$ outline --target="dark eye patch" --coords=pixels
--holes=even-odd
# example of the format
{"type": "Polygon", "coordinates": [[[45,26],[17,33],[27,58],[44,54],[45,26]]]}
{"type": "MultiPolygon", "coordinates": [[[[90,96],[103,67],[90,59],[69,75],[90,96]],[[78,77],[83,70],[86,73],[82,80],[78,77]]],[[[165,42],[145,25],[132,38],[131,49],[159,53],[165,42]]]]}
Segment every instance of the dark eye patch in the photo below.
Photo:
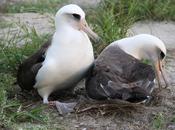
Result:
{"type": "Polygon", "coordinates": [[[78,14],[72,14],[72,15],[75,19],[80,20],[81,16],[78,14]]]}
{"type": "Polygon", "coordinates": [[[165,55],[161,50],[160,57],[162,60],[165,56],[165,55]]]}

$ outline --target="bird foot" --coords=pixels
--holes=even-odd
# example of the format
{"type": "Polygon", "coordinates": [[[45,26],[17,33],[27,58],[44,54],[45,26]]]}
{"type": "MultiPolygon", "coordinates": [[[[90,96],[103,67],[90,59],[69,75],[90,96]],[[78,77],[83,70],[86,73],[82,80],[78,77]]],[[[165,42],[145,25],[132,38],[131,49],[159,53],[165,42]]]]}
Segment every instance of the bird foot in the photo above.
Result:
{"type": "Polygon", "coordinates": [[[67,103],[63,103],[58,101],[49,101],[48,105],[49,103],[49,106],[54,106],[55,108],[55,105],[57,109],[59,113],[59,114],[63,115],[73,112],[75,107],[77,104],[76,102],[67,103]]]}
{"type": "Polygon", "coordinates": [[[56,106],[56,101],[49,101],[48,104],[49,106],[54,107],[56,106]]]}

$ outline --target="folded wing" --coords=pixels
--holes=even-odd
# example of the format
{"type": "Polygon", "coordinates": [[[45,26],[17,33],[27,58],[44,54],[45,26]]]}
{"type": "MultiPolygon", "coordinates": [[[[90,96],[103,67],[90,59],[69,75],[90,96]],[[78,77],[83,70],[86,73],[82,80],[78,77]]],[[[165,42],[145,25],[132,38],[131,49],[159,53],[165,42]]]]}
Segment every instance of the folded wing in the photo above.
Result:
{"type": "Polygon", "coordinates": [[[48,41],[44,44],[41,46],[41,48],[37,51],[31,56],[25,60],[24,60],[22,64],[20,64],[18,69],[17,76],[17,82],[19,86],[20,86],[22,90],[30,90],[28,91],[32,90],[35,83],[35,78],[38,71],[42,66],[42,63],[45,59],[45,53],[50,45],[51,44],[51,40],[48,41]]]}
{"type": "Polygon", "coordinates": [[[150,95],[153,89],[155,76],[154,71],[150,65],[145,64],[133,57],[127,54],[117,46],[109,46],[102,52],[96,60],[90,76],[87,78],[86,83],[86,89],[88,94],[91,98],[100,100],[107,99],[120,99],[132,102],[139,102],[148,98],[150,95]]]}

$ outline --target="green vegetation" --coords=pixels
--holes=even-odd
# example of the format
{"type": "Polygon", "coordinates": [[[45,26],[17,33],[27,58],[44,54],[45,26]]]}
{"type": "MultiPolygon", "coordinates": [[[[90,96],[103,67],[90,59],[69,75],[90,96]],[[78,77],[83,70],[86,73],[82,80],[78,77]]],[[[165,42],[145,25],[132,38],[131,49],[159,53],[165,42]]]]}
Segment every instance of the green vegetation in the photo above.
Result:
{"type": "Polygon", "coordinates": [[[17,4],[13,5],[13,4],[11,5],[7,5],[6,10],[6,12],[11,13],[15,13],[30,12],[44,13],[48,12],[46,13],[55,13],[58,9],[62,1],[63,3],[63,0],[36,0],[35,2],[33,1],[25,2],[21,2],[17,4]]]}
{"type": "Polygon", "coordinates": [[[175,124],[175,116],[173,116],[171,120],[171,122],[174,122],[175,124]]]}
{"type": "Polygon", "coordinates": [[[4,72],[8,73],[9,72],[15,74],[16,74],[17,69],[19,64],[28,56],[37,50],[41,45],[41,43],[43,43],[47,41],[49,37],[49,35],[47,34],[42,36],[38,34],[37,33],[35,29],[36,28],[29,28],[25,25],[18,25],[17,23],[16,27],[17,25],[20,29],[19,33],[15,34],[16,35],[11,34],[10,30],[9,29],[9,33],[5,34],[4,38],[0,41],[0,52],[1,50],[0,57],[1,61],[0,62],[0,72],[4,72]],[[25,43],[23,46],[19,47],[17,46],[21,41],[25,43]],[[21,37],[21,33],[23,34],[21,37]]]}
{"type": "Polygon", "coordinates": [[[175,4],[173,0],[166,0],[168,1],[160,0],[143,0],[145,1],[139,0],[104,0],[96,10],[94,10],[88,11],[88,15],[87,13],[89,23],[93,23],[95,30],[103,39],[103,43],[94,47],[99,52],[106,46],[113,41],[121,38],[125,37],[128,29],[133,23],[139,20],[151,19],[152,20],[175,20],[175,4]]]}
{"type": "Polygon", "coordinates": [[[158,113],[154,116],[154,117],[152,121],[152,126],[153,130],[164,130],[167,124],[169,124],[173,123],[174,125],[175,121],[175,117],[173,112],[173,114],[169,114],[169,116],[167,116],[164,114],[162,113],[164,112],[160,112],[158,113]]]}
{"type": "Polygon", "coordinates": [[[10,32],[4,35],[4,39],[1,40],[0,45],[0,97],[0,117],[1,115],[0,122],[0,127],[7,127],[12,125],[13,123],[18,122],[23,122],[27,121],[30,122],[37,121],[42,122],[46,122],[47,118],[42,114],[43,107],[37,106],[33,108],[28,107],[17,99],[14,97],[17,95],[13,95],[9,92],[12,92],[16,78],[17,69],[19,64],[29,55],[35,51],[40,47],[43,42],[47,41],[49,35],[45,35],[41,36],[37,34],[36,30],[33,28],[29,28],[24,25],[18,25],[16,26],[20,26],[21,30],[19,31],[23,33],[23,37],[22,35],[21,37],[19,32],[17,35],[13,36],[10,32]],[[16,44],[20,41],[24,41],[26,44],[21,47],[16,46],[16,44]]]}
{"type": "Polygon", "coordinates": [[[163,129],[163,127],[165,124],[165,118],[163,114],[161,113],[159,113],[154,117],[153,122],[153,129],[155,130],[159,130],[163,129]]]}
{"type": "Polygon", "coordinates": [[[13,24],[9,22],[0,21],[0,29],[11,27],[13,27],[13,24]]]}
{"type": "Polygon", "coordinates": [[[43,107],[39,106],[37,106],[33,108],[27,107],[28,106],[21,103],[21,102],[14,97],[11,99],[9,99],[8,94],[9,96],[8,91],[9,91],[13,89],[14,91],[14,88],[12,88],[12,84],[14,83],[15,79],[11,74],[8,74],[0,73],[0,81],[1,79],[0,86],[0,118],[0,128],[3,127],[7,128],[11,126],[13,123],[22,122],[27,122],[25,121],[32,122],[37,121],[42,122],[46,122],[47,120],[47,119],[42,113],[43,107]]]}
{"type": "MultiPolygon", "coordinates": [[[[18,66],[23,60],[29,56],[39,48],[41,44],[49,39],[50,35],[39,35],[34,28],[29,28],[24,25],[16,25],[21,28],[22,36],[21,33],[13,34],[10,29],[12,27],[10,23],[0,22],[0,28],[9,27],[9,32],[4,35],[3,39],[0,39],[0,103],[0,127],[11,127],[15,123],[23,121],[24,122],[31,122],[36,121],[43,122],[47,122],[47,118],[42,113],[42,107],[30,108],[26,108],[25,105],[14,96],[11,97],[9,91],[13,89],[13,84],[16,79],[16,74],[18,66]],[[20,47],[16,46],[20,42],[26,43],[20,47]]],[[[94,44],[95,50],[97,54],[106,46],[113,41],[121,38],[125,37],[128,29],[135,21],[147,19],[160,20],[175,20],[175,4],[173,0],[135,0],[105,0],[101,2],[99,7],[94,10],[87,10],[87,20],[98,34],[102,37],[103,43],[98,44],[94,44]]],[[[54,14],[58,9],[59,4],[64,0],[37,0],[37,3],[20,3],[13,5],[7,5],[6,12],[9,13],[32,12],[42,13],[46,13],[46,12],[54,14]]],[[[153,121],[153,127],[156,129],[161,129],[164,124],[164,117],[162,114],[158,114],[153,121]]]]}

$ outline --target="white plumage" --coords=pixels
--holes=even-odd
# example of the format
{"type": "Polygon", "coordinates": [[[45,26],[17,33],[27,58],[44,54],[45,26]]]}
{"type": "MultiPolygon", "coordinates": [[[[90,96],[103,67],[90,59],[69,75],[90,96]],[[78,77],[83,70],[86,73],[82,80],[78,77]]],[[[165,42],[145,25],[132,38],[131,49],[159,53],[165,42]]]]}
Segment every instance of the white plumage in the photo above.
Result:
{"type": "Polygon", "coordinates": [[[111,44],[118,44],[122,50],[140,60],[143,59],[148,59],[152,58],[147,54],[151,54],[151,55],[155,52],[154,56],[155,54],[157,57],[157,54],[159,50],[155,50],[158,48],[166,55],[166,48],[163,42],[158,38],[152,35],[146,34],[141,34],[131,37],[125,38],[114,42],[111,44]]]}
{"type": "Polygon", "coordinates": [[[85,14],[81,8],[79,6],[71,4],[63,7],[58,11],[56,15],[55,20],[56,31],[53,36],[51,45],[48,49],[46,53],[46,56],[41,68],[38,72],[36,78],[36,83],[34,87],[38,90],[38,92],[43,99],[43,103],[48,103],[48,97],[53,91],[61,89],[64,89],[68,87],[72,87],[84,77],[86,73],[93,63],[94,59],[93,50],[92,45],[87,35],[87,33],[89,33],[95,37],[97,37],[89,28],[85,20],[85,14]],[[83,27],[87,29],[88,30],[84,30],[83,27]],[[90,31],[88,32],[85,31],[90,31]]]}

